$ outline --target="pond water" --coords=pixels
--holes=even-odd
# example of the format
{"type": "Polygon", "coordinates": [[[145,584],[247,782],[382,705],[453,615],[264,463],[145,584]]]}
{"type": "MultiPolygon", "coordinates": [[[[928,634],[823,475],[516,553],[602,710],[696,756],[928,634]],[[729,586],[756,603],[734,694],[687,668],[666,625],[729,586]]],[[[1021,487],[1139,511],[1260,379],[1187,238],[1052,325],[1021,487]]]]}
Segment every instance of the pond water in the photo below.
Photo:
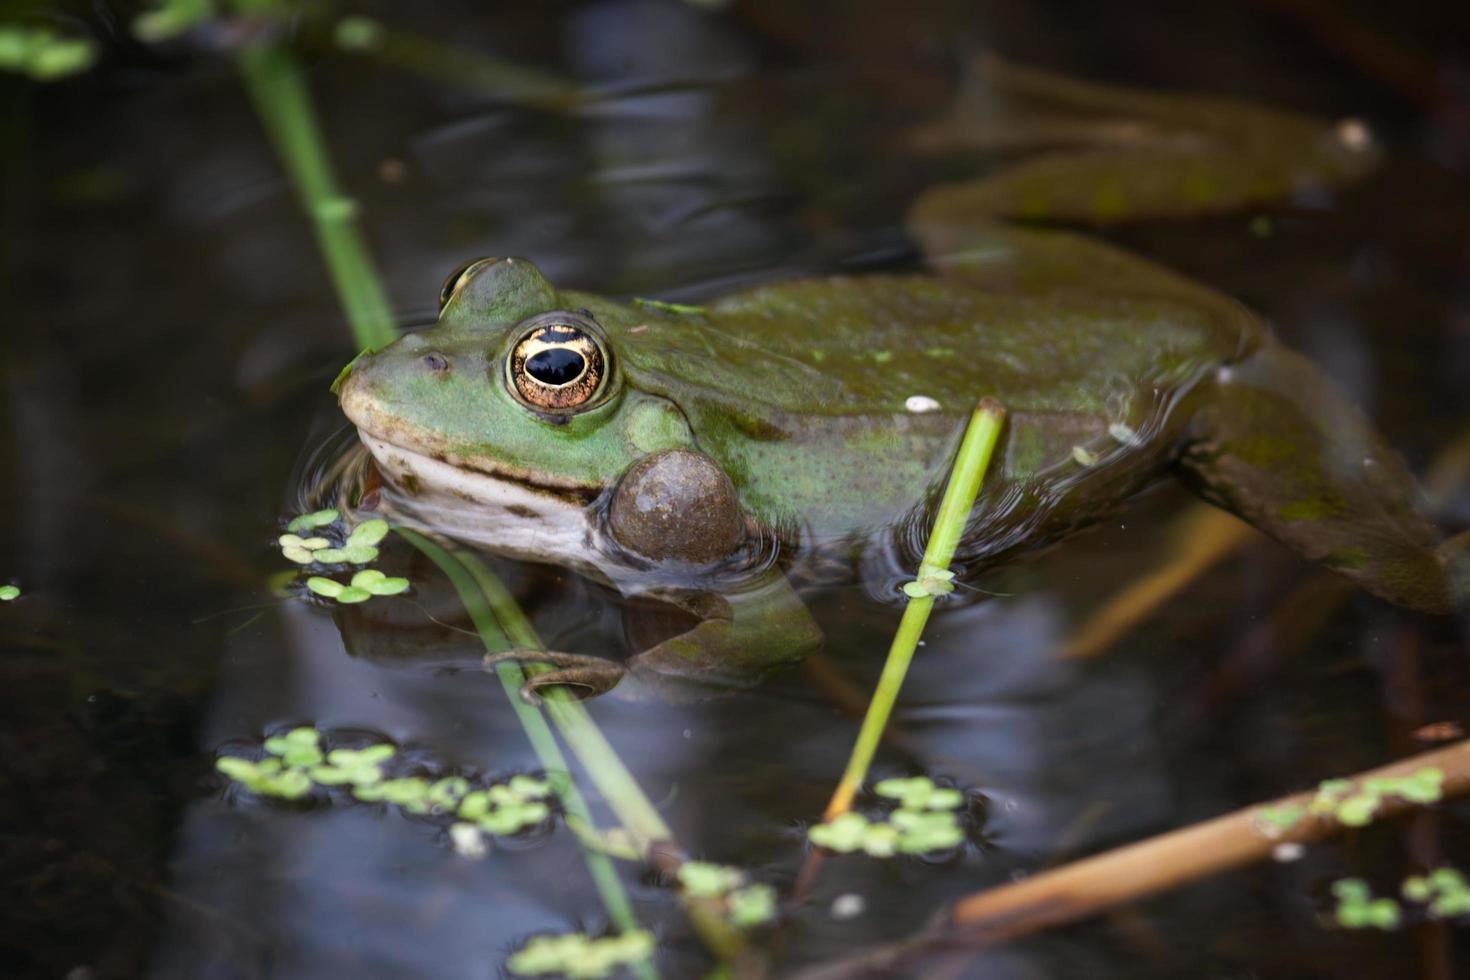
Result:
{"type": "MultiPolygon", "coordinates": [[[[95,70],[50,86],[0,76],[6,317],[0,375],[0,579],[23,590],[0,611],[0,975],[11,977],[493,977],[531,934],[609,928],[574,836],[559,819],[502,839],[479,861],[455,854],[442,821],[331,794],[297,805],[253,796],[215,771],[218,754],[249,754],[268,736],[310,724],[339,746],[392,739],[409,768],[495,779],[542,768],[450,589],[426,559],[389,540],[384,567],[416,582],[415,593],[336,612],[273,592],[282,522],[301,510],[302,486],[352,438],[327,386],[355,349],[311,232],[231,65],[228,28],[147,49],[99,7],[63,23],[102,42],[95,70]]],[[[736,4],[615,1],[585,4],[361,6],[390,26],[605,91],[595,110],[569,115],[508,103],[437,57],[412,70],[337,49],[304,25],[298,42],[341,181],[355,199],[396,314],[407,326],[432,322],[441,278],[472,255],[529,255],[557,284],[693,303],[736,285],[814,273],[914,267],[917,255],[900,222],[905,205],[947,165],[912,155],[903,135],[945,108],[967,55],[995,49],[1024,64],[1120,84],[1222,94],[1369,124],[1389,151],[1380,173],[1336,197],[1204,220],[1140,223],[1111,237],[1242,299],[1348,389],[1427,482],[1447,532],[1470,525],[1464,444],[1470,399],[1470,60],[1461,5],[1145,2],[1117,10],[1061,3],[736,4]]],[[[968,844],[929,858],[828,858],[754,945],[771,976],[832,964],[913,935],[962,895],[1429,748],[1424,725],[1470,726],[1466,619],[1412,614],[1357,591],[1256,534],[1092,658],[1060,657],[1073,632],[1123,588],[1171,560],[1195,498],[1168,484],[1135,498],[1095,529],[1025,563],[993,570],[935,613],[874,770],[878,777],[924,772],[968,791],[968,844]]],[[[1332,925],[1331,882],[1358,875],[1382,893],[1415,869],[1470,862],[1470,810],[1454,803],[1312,848],[1298,862],[1261,864],[991,950],[929,949],[889,975],[1017,977],[1452,977],[1468,969],[1465,932],[1440,923],[1348,932],[1332,925]]],[[[850,584],[811,595],[827,643],[820,657],[752,690],[696,703],[590,702],[591,715],[690,856],[736,865],[789,900],[902,609],[850,584]]],[[[609,591],[563,570],[487,557],[550,646],[624,650],[624,610],[609,591]]],[[[620,873],[667,977],[703,976],[713,964],[664,880],[625,862],[620,873]]]]}

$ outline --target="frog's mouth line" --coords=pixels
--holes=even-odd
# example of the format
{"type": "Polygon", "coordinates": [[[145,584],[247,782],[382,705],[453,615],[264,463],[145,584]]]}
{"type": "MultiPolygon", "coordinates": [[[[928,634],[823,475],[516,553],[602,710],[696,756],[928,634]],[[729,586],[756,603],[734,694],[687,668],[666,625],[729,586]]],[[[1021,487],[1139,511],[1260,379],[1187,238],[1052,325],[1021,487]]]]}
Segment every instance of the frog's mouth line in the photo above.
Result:
{"type": "MultiPolygon", "coordinates": [[[[481,458],[454,453],[443,447],[443,440],[433,434],[396,419],[388,418],[350,384],[341,392],[340,405],[345,415],[358,429],[365,442],[371,439],[380,445],[422,460],[435,462],[449,468],[477,473],[491,479],[584,505],[594,500],[601,493],[601,487],[572,480],[550,479],[528,470],[481,458]]],[[[369,443],[374,455],[382,463],[381,451],[369,443]]]]}
{"type": "Polygon", "coordinates": [[[385,481],[403,498],[402,505],[412,518],[463,541],[482,545],[499,553],[536,561],[567,564],[592,562],[602,549],[601,535],[593,512],[578,495],[540,488],[479,471],[462,468],[378,438],[363,430],[358,435],[371,453],[385,481]]]}

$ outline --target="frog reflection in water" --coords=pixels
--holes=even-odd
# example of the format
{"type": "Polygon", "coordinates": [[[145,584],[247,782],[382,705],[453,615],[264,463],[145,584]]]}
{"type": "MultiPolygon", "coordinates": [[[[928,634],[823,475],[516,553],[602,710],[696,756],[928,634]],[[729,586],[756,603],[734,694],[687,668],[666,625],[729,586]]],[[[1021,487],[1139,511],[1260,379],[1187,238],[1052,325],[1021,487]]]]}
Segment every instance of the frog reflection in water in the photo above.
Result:
{"type": "Polygon", "coordinates": [[[557,288],[524,258],[478,259],[446,282],[438,324],[357,361],[340,389],[341,403],[408,518],[501,552],[586,570],[628,594],[652,594],[695,614],[697,625],[620,663],[578,654],[525,653],[558,666],[531,683],[639,689],[747,683],[814,650],[821,636],[771,555],[828,544],[846,558],[891,546],[914,563],[968,415],[981,397],[997,399],[1009,413],[956,562],[970,571],[1052,543],[1101,517],[1130,495],[1169,474],[1288,546],[1392,602],[1431,613],[1452,610],[1458,594],[1432,527],[1416,510],[1414,480],[1366,419],[1308,360],[1278,344],[1255,315],[1211,289],[1084,235],[1034,227],[1037,217],[1097,223],[1226,210],[1348,181],[1372,166],[1360,130],[1225,101],[1105,89],[992,62],[981,72],[990,105],[1006,105],[1013,129],[981,128],[1011,149],[1028,144],[1039,153],[976,182],[929,190],[910,210],[909,227],[929,258],[929,272],[795,280],[739,291],[696,310],[632,303],[557,288]]]}

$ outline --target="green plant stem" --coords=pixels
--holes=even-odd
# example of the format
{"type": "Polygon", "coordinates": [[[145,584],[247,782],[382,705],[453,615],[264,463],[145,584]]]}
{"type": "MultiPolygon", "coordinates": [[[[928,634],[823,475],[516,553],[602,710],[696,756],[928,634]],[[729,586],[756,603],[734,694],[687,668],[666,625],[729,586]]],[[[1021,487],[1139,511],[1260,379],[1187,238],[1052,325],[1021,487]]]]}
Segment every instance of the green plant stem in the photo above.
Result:
{"type": "MultiPolygon", "coordinates": [[[[587,803],[570,775],[570,768],[545,719],[537,710],[520,700],[518,692],[526,677],[516,663],[498,664],[498,676],[529,740],[567,814],[589,828],[595,826],[587,803]]],[[[411,530],[396,528],[397,532],[430,559],[446,576],[455,587],[488,652],[505,648],[505,637],[475,575],[456,556],[428,538],[411,530]]],[[[612,858],[583,845],[584,860],[611,920],[621,933],[637,931],[640,927],[612,858]]],[[[658,974],[651,961],[644,961],[635,967],[640,977],[657,980],[658,974]]]]}
{"type": "Polygon", "coordinates": [[[581,99],[578,87],[553,75],[520,66],[488,55],[407,32],[384,27],[372,45],[362,49],[361,53],[383,65],[414,73],[464,89],[486,93],[499,102],[533,107],[551,111],[566,112],[578,105],[581,99]]]}
{"type": "MultiPolygon", "coordinates": [[[[565,691],[553,689],[542,700],[547,713],[605,799],[641,856],[648,859],[659,847],[665,855],[681,853],[669,829],[593,721],[583,705],[565,691]]],[[[429,557],[445,573],[458,592],[489,653],[513,647],[542,649],[542,643],[508,591],[474,554],[446,550],[422,534],[403,528],[394,530],[429,557]]],[[[746,948],[742,938],[707,901],[681,898],[687,915],[709,949],[723,960],[733,960],[746,948]]],[[[526,674],[515,662],[496,664],[496,672],[534,747],[539,737],[555,742],[540,713],[519,697],[526,674]],[[528,717],[535,719],[534,726],[527,724],[528,717]],[[542,734],[532,736],[533,726],[542,734]]],[[[581,811],[567,810],[588,827],[594,826],[583,802],[581,811]]],[[[552,669],[548,664],[527,664],[527,670],[534,672],[552,669]]],[[[568,773],[563,760],[558,769],[568,773]]]]}
{"type": "MultiPolygon", "coordinates": [[[[934,526],[918,571],[919,580],[949,568],[988,466],[1004,421],[1005,409],[988,398],[980,403],[971,417],[937,513],[934,526]]],[[[935,601],[930,594],[909,599],[843,775],[824,814],[824,820],[831,820],[848,810],[858,789],[863,784],[935,601]]]]}
{"type": "Polygon", "coordinates": [[[395,339],[394,317],[356,220],[356,202],[339,191],[305,82],[294,55],[280,41],[266,40],[246,44],[239,52],[237,63],[251,100],[310,218],[341,303],[359,348],[378,349],[395,339]]]}

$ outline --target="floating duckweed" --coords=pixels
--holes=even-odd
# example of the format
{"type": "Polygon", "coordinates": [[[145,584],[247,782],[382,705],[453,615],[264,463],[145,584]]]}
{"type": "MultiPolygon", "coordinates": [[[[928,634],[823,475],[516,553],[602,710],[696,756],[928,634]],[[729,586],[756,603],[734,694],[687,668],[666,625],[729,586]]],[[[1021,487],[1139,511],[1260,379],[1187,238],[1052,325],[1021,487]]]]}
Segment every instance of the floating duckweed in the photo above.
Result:
{"type": "Polygon", "coordinates": [[[841,853],[849,853],[862,848],[864,834],[870,824],[867,818],[857,812],[846,812],[828,822],[812,826],[807,834],[813,844],[841,853]]]}
{"type": "Polygon", "coordinates": [[[677,878],[685,893],[692,897],[710,900],[723,901],[728,922],[738,929],[746,929],[768,922],[776,916],[776,893],[769,885],[748,883],[745,873],[740,868],[699,861],[685,861],[678,869],[677,878]]]}
{"type": "Polygon", "coordinates": [[[884,350],[873,352],[873,359],[875,363],[882,364],[891,361],[894,355],[892,351],[884,350]]]}
{"type": "MultiPolygon", "coordinates": [[[[477,786],[463,776],[448,776],[433,780],[420,776],[389,778],[383,767],[396,755],[396,747],[385,742],[357,749],[337,748],[323,753],[319,734],[314,728],[302,727],[265,739],[266,758],[258,762],[234,756],[220,756],[215,765],[219,771],[257,794],[295,799],[306,795],[315,786],[348,788],[352,797],[362,802],[394,804],[413,816],[450,815],[484,833],[510,835],[544,822],[552,815],[548,799],[553,793],[546,780],[522,774],[504,783],[477,786]]],[[[466,850],[451,836],[457,852],[466,850]]]]}
{"type": "Polygon", "coordinates": [[[347,541],[348,546],[371,546],[376,545],[384,539],[390,530],[387,521],[380,519],[371,519],[356,526],[349,535],[347,541]]]}
{"type": "Polygon", "coordinates": [[[374,569],[364,569],[354,575],[349,586],[322,576],[312,576],[306,580],[307,588],[315,594],[346,604],[360,603],[374,596],[389,596],[399,594],[407,590],[410,584],[406,578],[390,577],[374,569]]]}
{"type": "Polygon", "coordinates": [[[653,952],[655,944],[652,934],[643,930],[631,930],[619,935],[593,939],[581,933],[538,936],[531,939],[507,960],[507,969],[513,974],[524,976],[563,974],[576,980],[592,980],[610,975],[618,969],[648,958],[653,952]]]}
{"type": "Polygon", "coordinates": [[[0,585],[0,601],[12,601],[18,598],[22,594],[20,589],[16,585],[7,584],[5,585],[0,585]]]}
{"type": "Polygon", "coordinates": [[[964,833],[951,811],[925,812],[901,809],[892,814],[890,821],[898,836],[897,846],[901,852],[909,854],[920,854],[957,846],[964,842],[964,833]]]}
{"type": "Polygon", "coordinates": [[[1391,898],[1374,898],[1367,884],[1359,878],[1345,878],[1333,883],[1332,892],[1338,901],[1334,916],[1339,925],[1349,929],[1374,928],[1386,930],[1395,928],[1401,920],[1401,912],[1397,903],[1391,898]]]}
{"type": "Polygon", "coordinates": [[[680,865],[677,874],[678,880],[688,894],[698,897],[719,898],[738,888],[744,883],[745,877],[742,871],[738,868],[699,861],[687,861],[680,865]]]}
{"type": "Polygon", "coordinates": [[[0,69],[26,75],[37,81],[50,81],[81,72],[90,67],[96,55],[95,45],[90,39],[63,37],[50,28],[28,28],[4,26],[0,28],[0,69]]]}
{"type": "Polygon", "coordinates": [[[938,787],[929,777],[917,776],[910,778],[893,778],[882,780],[875,785],[874,790],[878,795],[898,800],[901,808],[907,810],[951,810],[959,808],[964,803],[964,794],[951,787],[938,787]]]}
{"type": "Polygon", "coordinates": [[[288,522],[287,531],[295,533],[310,529],[330,525],[340,517],[338,510],[329,508],[301,515],[288,522]]]}
{"type": "Polygon", "coordinates": [[[275,736],[266,739],[264,745],[267,752],[279,757],[286,766],[301,768],[317,765],[325,759],[319,747],[319,734],[315,729],[308,727],[301,727],[292,730],[283,736],[275,736]]]}
{"type": "Polygon", "coordinates": [[[1071,457],[1075,462],[1084,467],[1091,467],[1096,465],[1099,461],[1099,457],[1085,447],[1080,445],[1074,445],[1071,450],[1071,457]]]}
{"type": "Polygon", "coordinates": [[[876,794],[900,804],[883,820],[876,820],[855,812],[844,813],[830,822],[810,827],[808,835],[812,843],[840,853],[862,852],[874,857],[890,857],[898,853],[915,855],[961,846],[967,836],[956,811],[965,803],[965,794],[957,788],[937,786],[928,776],[880,780],[873,788],[876,794]]]}
{"type": "Polygon", "coordinates": [[[902,587],[903,592],[911,598],[938,597],[953,592],[955,587],[952,581],[956,573],[947,569],[941,569],[920,576],[917,580],[904,583],[902,587]]]}
{"type": "Polygon", "coordinates": [[[1438,868],[1426,876],[1412,876],[1403,882],[1401,892],[1407,900],[1428,905],[1427,913],[1430,917],[1438,919],[1458,917],[1470,914],[1470,888],[1461,872],[1451,867],[1438,868]]]}
{"type": "Polygon", "coordinates": [[[345,50],[362,51],[369,51],[378,47],[382,40],[384,32],[382,25],[374,19],[363,16],[351,16],[342,19],[336,26],[334,33],[334,40],[337,46],[345,50]]]}
{"type": "Polygon", "coordinates": [[[1254,815],[1258,828],[1269,837],[1277,837],[1293,828],[1307,813],[1307,808],[1303,806],[1284,804],[1276,807],[1262,807],[1257,809],[1254,815]]]}
{"type": "Polygon", "coordinates": [[[737,929],[747,929],[772,921],[776,915],[776,891],[768,884],[753,884],[733,891],[727,897],[729,922],[737,929]]]}
{"type": "Polygon", "coordinates": [[[138,15],[132,23],[132,33],[136,39],[145,43],[157,43],[174,39],[181,36],[207,20],[214,14],[213,4],[208,0],[161,0],[154,9],[138,15]]]}

